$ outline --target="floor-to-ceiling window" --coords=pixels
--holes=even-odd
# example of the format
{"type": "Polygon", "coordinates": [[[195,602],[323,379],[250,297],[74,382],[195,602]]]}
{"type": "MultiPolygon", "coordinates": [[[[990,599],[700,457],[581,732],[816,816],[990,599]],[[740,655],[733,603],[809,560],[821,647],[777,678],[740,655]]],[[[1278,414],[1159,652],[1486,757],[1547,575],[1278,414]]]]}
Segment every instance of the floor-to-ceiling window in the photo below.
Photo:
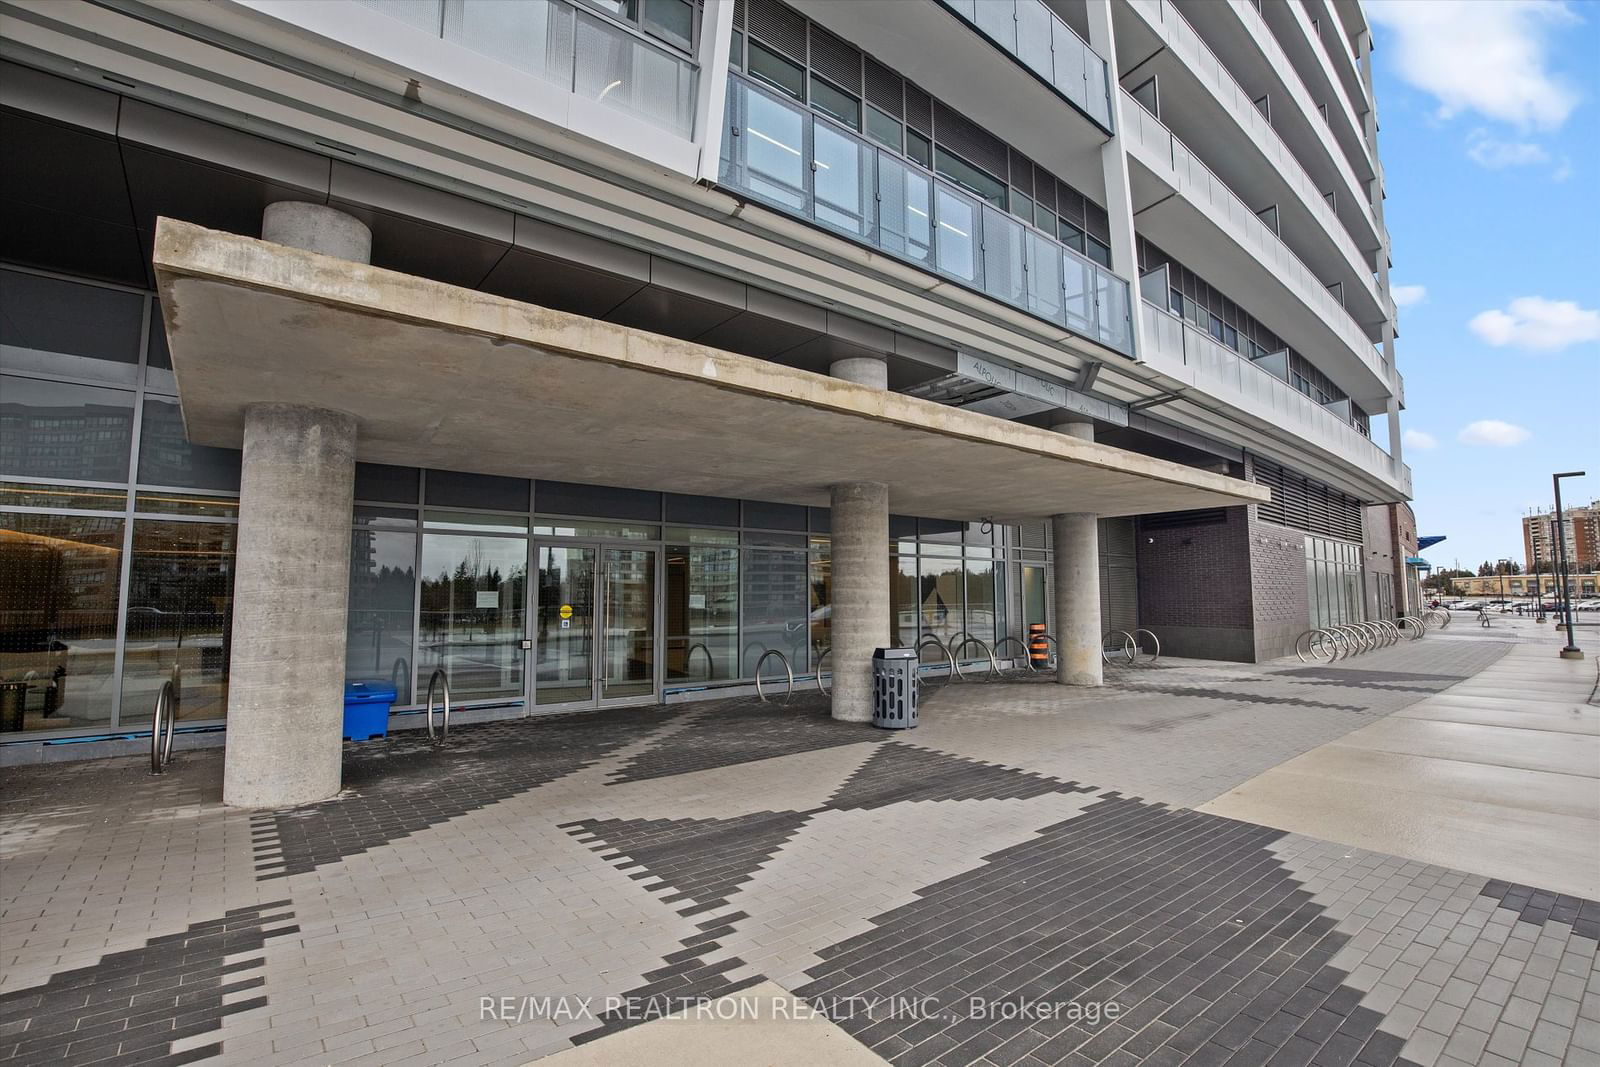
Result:
{"type": "Polygon", "coordinates": [[[221,720],[226,713],[239,462],[237,450],[193,445],[186,438],[158,306],[152,293],[18,268],[0,268],[0,735],[92,730],[146,725],[160,684],[176,674],[182,680],[180,716],[187,723],[221,720]]]}
{"type": "Polygon", "coordinates": [[[1345,624],[1365,620],[1365,598],[1362,573],[1362,545],[1318,537],[1306,537],[1305,555],[1310,622],[1315,627],[1345,624]]]}

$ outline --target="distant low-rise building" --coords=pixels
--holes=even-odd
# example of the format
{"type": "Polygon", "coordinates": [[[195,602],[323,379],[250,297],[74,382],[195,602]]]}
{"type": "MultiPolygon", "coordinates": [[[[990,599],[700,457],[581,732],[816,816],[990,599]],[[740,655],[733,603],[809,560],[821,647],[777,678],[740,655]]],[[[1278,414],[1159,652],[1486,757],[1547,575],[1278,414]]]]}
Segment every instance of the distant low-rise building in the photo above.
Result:
{"type": "MultiPolygon", "coordinates": [[[[1491,596],[1521,597],[1539,595],[1558,596],[1557,576],[1550,573],[1539,574],[1499,575],[1451,579],[1451,585],[1457,595],[1474,597],[1491,596]]],[[[1567,576],[1569,596],[1576,598],[1594,598],[1600,588],[1600,574],[1592,571],[1584,573],[1572,573],[1567,576]]]]}

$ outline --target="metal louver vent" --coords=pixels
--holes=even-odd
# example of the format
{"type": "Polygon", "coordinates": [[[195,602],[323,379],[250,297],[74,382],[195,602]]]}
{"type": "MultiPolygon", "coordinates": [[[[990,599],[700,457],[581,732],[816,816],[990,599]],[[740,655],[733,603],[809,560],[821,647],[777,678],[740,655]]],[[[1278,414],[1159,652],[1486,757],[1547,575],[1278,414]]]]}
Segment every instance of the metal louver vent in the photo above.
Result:
{"type": "Polygon", "coordinates": [[[1056,211],[1057,196],[1056,191],[1057,183],[1056,179],[1042,168],[1036,168],[1036,176],[1035,199],[1041,207],[1049,211],[1056,211]]]}
{"type": "Polygon", "coordinates": [[[1226,509],[1214,508],[1155,514],[1142,516],[1139,523],[1141,529],[1148,531],[1223,524],[1227,522],[1226,509]]]}
{"type": "Polygon", "coordinates": [[[1046,549],[1046,525],[1042,523],[1023,523],[1018,528],[1018,546],[1025,549],[1046,549]]]}
{"type": "Polygon", "coordinates": [[[905,121],[910,128],[931,138],[933,132],[932,119],[932,100],[929,95],[907,82],[905,86],[905,121]]]}
{"type": "Polygon", "coordinates": [[[746,9],[746,0],[734,0],[734,5],[733,26],[735,30],[743,30],[745,27],[746,9]]]}
{"type": "Polygon", "coordinates": [[[903,81],[897,74],[868,57],[865,61],[865,97],[869,103],[897,119],[904,119],[903,81]]]}
{"type": "Polygon", "coordinates": [[[771,48],[803,65],[807,63],[807,19],[773,0],[747,0],[748,32],[771,48]]]}
{"type": "Polygon", "coordinates": [[[1021,193],[1031,198],[1034,194],[1034,168],[1032,162],[1012,149],[1010,153],[1010,184],[1021,193]]]}
{"type": "Polygon", "coordinates": [[[936,140],[940,145],[997,177],[1008,174],[1008,150],[1005,144],[973,122],[938,101],[934,101],[934,115],[936,127],[936,140]]]}
{"type": "Polygon", "coordinates": [[[858,96],[862,95],[862,55],[857,49],[813,23],[810,26],[810,63],[813,71],[858,96]]]}
{"type": "Polygon", "coordinates": [[[1253,481],[1270,488],[1272,501],[1258,505],[1257,515],[1260,520],[1358,544],[1362,539],[1362,507],[1360,502],[1326,486],[1258,457],[1253,457],[1253,481]]]}

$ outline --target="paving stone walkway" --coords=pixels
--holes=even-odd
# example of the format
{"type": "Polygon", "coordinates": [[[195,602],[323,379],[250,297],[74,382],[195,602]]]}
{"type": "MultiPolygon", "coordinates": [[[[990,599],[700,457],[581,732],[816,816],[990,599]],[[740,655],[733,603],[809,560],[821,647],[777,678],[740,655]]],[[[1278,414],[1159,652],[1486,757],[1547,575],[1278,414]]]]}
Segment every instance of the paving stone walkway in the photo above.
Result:
{"type": "Polygon", "coordinates": [[[624,1039],[639,1061],[638,1026],[730,994],[786,989],[828,1016],[862,1048],[896,1064],[1533,1064],[1600,1064],[1600,903],[1494,878],[1493,856],[1469,873],[1193,810],[1275,766],[1474,676],[1512,647],[1493,635],[1413,642],[1333,665],[1168,663],[1114,671],[1105,690],[1072,691],[1026,679],[927,688],[922,727],[900,735],[832,721],[815,693],[782,706],[741,699],[458,727],[443,751],[410,732],[346,749],[345,793],[323,804],[254,815],[220,807],[220,752],[187,752],[159,779],[127,760],[6,770],[0,805],[0,1063],[517,1063],[624,1039]]]}

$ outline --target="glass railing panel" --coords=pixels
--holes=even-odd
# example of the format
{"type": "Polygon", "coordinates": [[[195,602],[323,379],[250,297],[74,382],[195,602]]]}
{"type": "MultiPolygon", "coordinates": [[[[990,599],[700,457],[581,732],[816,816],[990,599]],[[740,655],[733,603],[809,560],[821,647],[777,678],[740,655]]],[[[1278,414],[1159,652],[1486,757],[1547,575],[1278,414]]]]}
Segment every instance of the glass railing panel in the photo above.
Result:
{"type": "Polygon", "coordinates": [[[979,201],[938,183],[935,190],[936,248],[936,270],[975,287],[980,287],[981,269],[979,246],[979,201]]]}
{"type": "Polygon", "coordinates": [[[999,45],[1007,53],[1038,76],[1107,131],[1113,130],[1111,89],[1106,62],[1041,0],[941,0],[945,6],[999,45]]]}
{"type": "Polygon", "coordinates": [[[1026,235],[1027,285],[1027,307],[1031,313],[1060,325],[1065,325],[1065,314],[1062,263],[1063,259],[1060,247],[1031,229],[1026,235]]]}
{"type": "Polygon", "coordinates": [[[776,205],[805,214],[809,199],[808,135],[809,117],[803,110],[784,104],[765,94],[750,92],[743,94],[744,110],[742,129],[735,134],[743,137],[744,187],[751,193],[776,205]]]}
{"type": "Polygon", "coordinates": [[[1064,255],[1064,298],[1067,328],[1084,336],[1096,336],[1096,322],[1095,303],[1096,297],[1095,272],[1089,263],[1070,255],[1064,255]]]}
{"type": "Polygon", "coordinates": [[[872,241],[877,207],[875,167],[877,152],[864,141],[860,141],[827,124],[814,123],[812,133],[813,218],[820,223],[857,239],[872,241]]]}
{"type": "Polygon", "coordinates": [[[1129,287],[1120,279],[1102,272],[1096,272],[1097,320],[1097,336],[1101,343],[1118,350],[1129,350],[1132,345],[1129,297],[1129,287]]]}
{"type": "Polygon", "coordinates": [[[1012,54],[1017,52],[1017,26],[1014,0],[977,0],[975,20],[978,28],[1012,54]]]}
{"type": "Polygon", "coordinates": [[[562,0],[361,0],[367,6],[494,61],[541,78],[565,90],[686,137],[691,136],[698,69],[690,60],[620,25],[576,8],[562,0]]]}
{"type": "Polygon", "coordinates": [[[879,246],[891,254],[918,264],[932,267],[933,251],[932,182],[928,176],[888,153],[879,152],[878,167],[879,246]]]}
{"type": "Polygon", "coordinates": [[[1007,214],[986,204],[982,211],[982,253],[984,289],[991,296],[1014,305],[1025,306],[1027,298],[1025,273],[1023,267],[1023,241],[1024,227],[1007,214]]]}

